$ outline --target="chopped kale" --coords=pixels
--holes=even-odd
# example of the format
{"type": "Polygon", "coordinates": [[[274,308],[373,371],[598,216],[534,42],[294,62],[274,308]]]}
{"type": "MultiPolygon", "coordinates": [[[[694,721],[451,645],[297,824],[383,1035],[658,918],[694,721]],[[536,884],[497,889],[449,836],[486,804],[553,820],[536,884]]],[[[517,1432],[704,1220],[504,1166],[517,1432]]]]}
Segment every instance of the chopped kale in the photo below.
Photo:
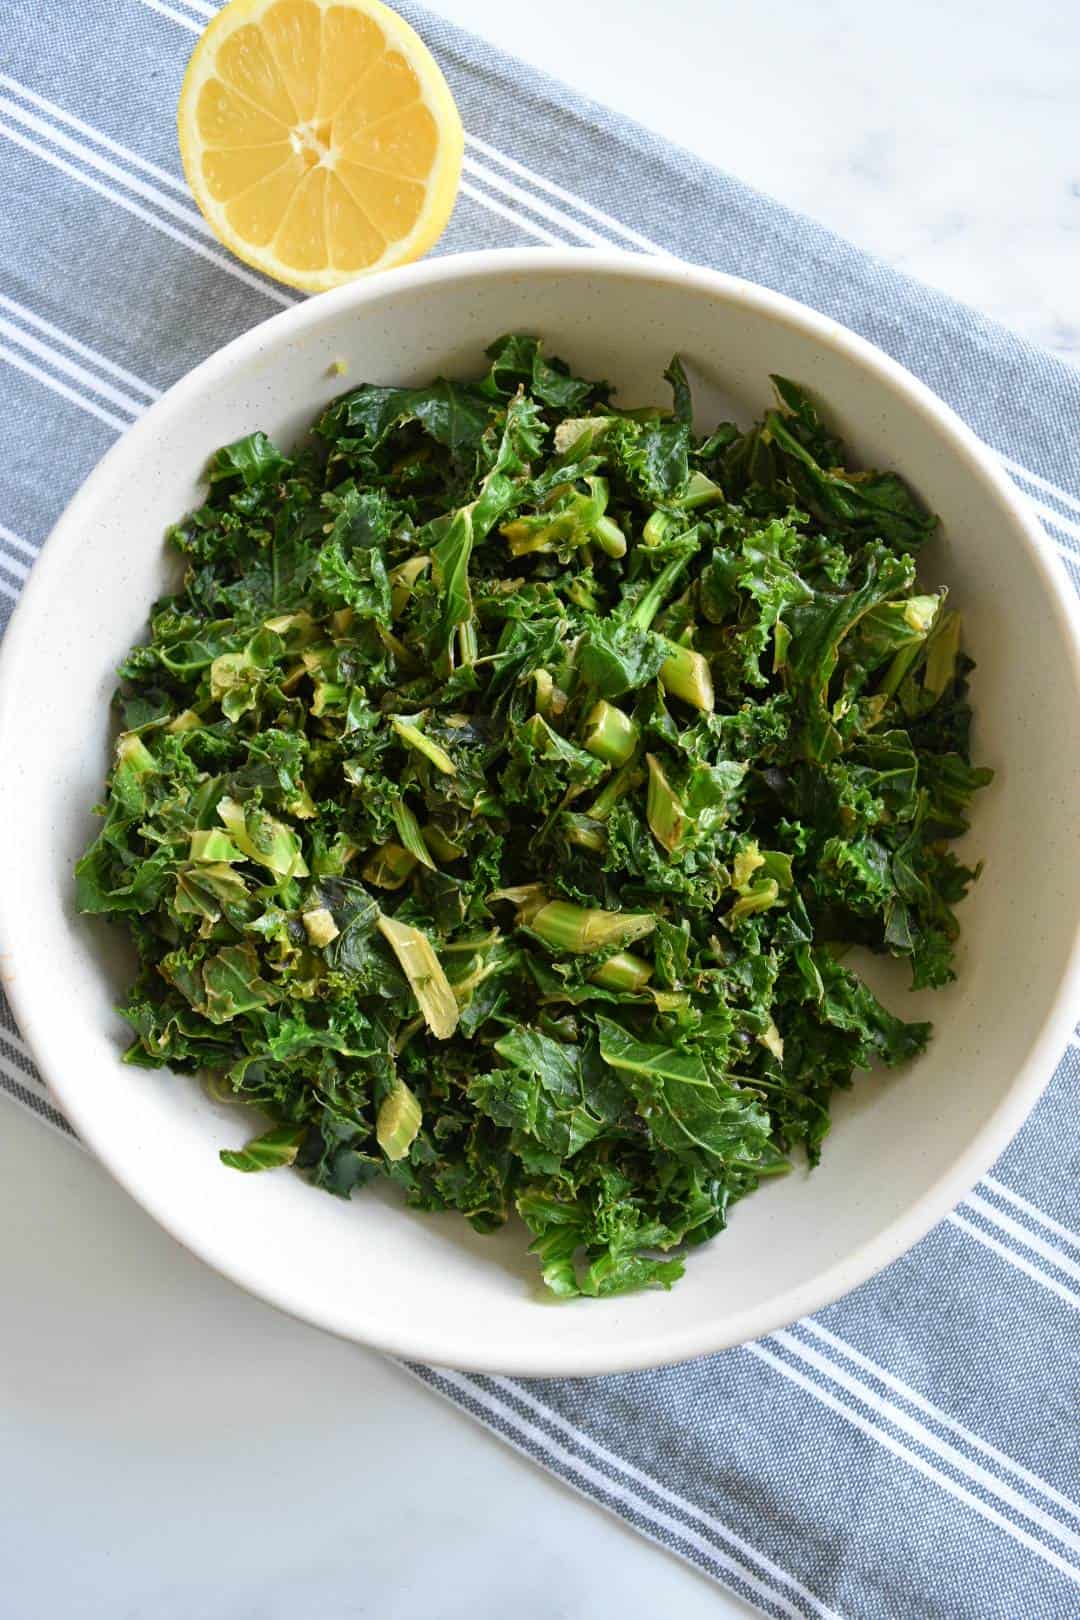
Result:
{"type": "Polygon", "coordinates": [[[385,1175],[415,1209],[457,1209],[481,1232],[521,1216],[547,1286],[557,1294],[601,1296],[678,1279],[686,1250],[723,1229],[732,1204],[803,1152],[817,1163],[834,1091],[874,1064],[899,1065],[923,1050],[930,1026],[895,1017],[841,958],[850,945],[906,959],[915,988],[951,979],[957,903],[977,874],[950,851],[989,772],[969,762],[968,660],[944,592],[919,591],[915,556],[936,525],[895,472],[855,471],[804,391],[777,377],[778,405],[746,433],[729,424],[695,437],[687,375],[672,361],[673,409],[618,409],[606,384],[580,379],[527,335],[495,342],[484,377],[408,389],[364,384],[333,403],[290,457],[256,432],[212,458],[206,503],[169,532],[188,565],[181,590],[153,606],[149,636],[121,665],[121,726],[98,837],[76,867],[79,908],[115,916],[132,936],[142,965],[122,1011],[134,1031],[128,1062],[206,1074],[216,1093],[253,1104],[270,1124],[224,1163],[245,1172],[289,1164],[341,1197],[385,1175]]]}

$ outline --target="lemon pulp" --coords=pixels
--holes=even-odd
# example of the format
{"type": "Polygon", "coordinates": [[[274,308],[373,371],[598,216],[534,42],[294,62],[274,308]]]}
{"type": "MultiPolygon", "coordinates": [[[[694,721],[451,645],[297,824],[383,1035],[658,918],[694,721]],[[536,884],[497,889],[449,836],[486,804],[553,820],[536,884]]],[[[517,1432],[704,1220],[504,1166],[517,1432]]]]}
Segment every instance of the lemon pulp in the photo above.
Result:
{"type": "Polygon", "coordinates": [[[457,108],[437,64],[413,30],[379,0],[232,0],[208,27],[196,46],[183,83],[178,113],[181,152],[189,186],[218,238],[247,263],[290,285],[314,292],[423,255],[441,233],[452,210],[460,175],[463,137],[457,108]]]}

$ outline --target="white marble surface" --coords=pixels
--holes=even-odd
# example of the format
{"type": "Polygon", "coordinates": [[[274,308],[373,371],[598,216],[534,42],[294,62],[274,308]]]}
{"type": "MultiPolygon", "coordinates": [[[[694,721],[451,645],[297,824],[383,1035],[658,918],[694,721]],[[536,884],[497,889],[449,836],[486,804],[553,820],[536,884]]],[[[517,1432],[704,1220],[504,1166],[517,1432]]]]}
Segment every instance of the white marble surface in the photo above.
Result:
{"type": "Polygon", "coordinates": [[[1080,243],[1080,4],[1069,0],[903,0],[775,0],[765,7],[742,0],[558,0],[514,5],[502,0],[424,0],[425,4],[676,141],[914,275],[977,307],[1043,346],[1080,361],[1080,300],[1076,291],[1080,243]]]}
{"type": "Polygon", "coordinates": [[[392,1363],[285,1318],[207,1271],[143,1215],[86,1154],[4,1100],[0,1105],[0,1620],[636,1620],[663,1614],[678,1620],[736,1620],[752,1611],[523,1460],[392,1363]]]}
{"type": "MultiPolygon", "coordinates": [[[[0,1620],[273,1620],[290,1614],[347,1620],[635,1620],[656,1615],[732,1620],[751,1611],[531,1467],[386,1362],[280,1317],[213,1276],[157,1230],[81,1152],[0,1102],[0,1565],[0,1620]]],[[[541,8],[498,0],[427,0],[428,4],[628,113],[1066,356],[1080,357],[1075,261],[1080,238],[1080,7],[1063,1],[911,0],[902,8],[858,0],[776,0],[766,9],[726,0],[546,0],[541,8]]]]}

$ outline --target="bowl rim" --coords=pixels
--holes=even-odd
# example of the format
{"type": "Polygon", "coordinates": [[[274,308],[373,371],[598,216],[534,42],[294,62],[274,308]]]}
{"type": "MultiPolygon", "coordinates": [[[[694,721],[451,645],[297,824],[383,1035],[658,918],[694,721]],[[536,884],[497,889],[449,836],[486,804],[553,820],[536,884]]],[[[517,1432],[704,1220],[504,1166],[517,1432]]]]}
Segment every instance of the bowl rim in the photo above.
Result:
{"type": "MultiPolygon", "coordinates": [[[[362,1331],[331,1305],[312,1311],[293,1297],[288,1281],[261,1276],[262,1267],[230,1253],[229,1234],[204,1231],[174,1199],[160,1196],[152,1179],[95,1117],[93,1094],[79,1087],[66,1057],[61,1022],[50,1018],[50,997],[23,977],[6,988],[24,1040],[50,1090],[81,1139],[122,1187],[169,1233],[199,1258],[249,1292],[302,1321],[392,1355],[470,1370],[532,1376],[580,1376],[668,1365],[754,1340],[822,1308],[879,1272],[927,1234],[977,1182],[1020,1128],[1051,1076],[1070,1037],[1080,993],[1080,915],[1048,1016],[1005,1096],[945,1173],[888,1226],[820,1274],[728,1319],[720,1332],[706,1320],[674,1333],[656,1327],[613,1353],[586,1345],[547,1351],[542,1342],[489,1352],[481,1343],[441,1343],[438,1324],[424,1320],[393,1332],[381,1330],[376,1316],[362,1331]]],[[[69,550],[78,544],[83,511],[159,431],[230,369],[320,323],[391,296],[448,282],[544,275],[623,278],[703,292],[798,330],[875,375],[922,416],[972,477],[983,484],[1012,521],[1027,548],[1069,655],[1060,673],[1080,698],[1080,623],[1065,568],[1032,509],[992,452],[930,388],[868,340],[794,299],[747,280],[678,260],[611,250],[535,248],[483,250],[440,257],[348,284],[286,309],[230,341],[173,384],[107,452],[72,498],[48,537],[17,604],[0,649],[0,749],[14,719],[17,668],[29,656],[69,550]]],[[[0,949],[14,955],[23,931],[31,926],[12,913],[0,885],[0,949]]],[[[10,772],[0,783],[0,817],[18,798],[10,772]]]]}

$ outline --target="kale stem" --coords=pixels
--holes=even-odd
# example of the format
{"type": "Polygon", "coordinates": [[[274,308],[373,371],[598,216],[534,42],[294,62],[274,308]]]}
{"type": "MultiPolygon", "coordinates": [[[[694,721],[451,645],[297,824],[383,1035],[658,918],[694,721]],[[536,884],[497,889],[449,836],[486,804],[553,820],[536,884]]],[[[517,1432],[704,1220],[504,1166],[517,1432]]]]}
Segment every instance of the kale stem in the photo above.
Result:
{"type": "Polygon", "coordinates": [[[640,630],[648,630],[675,583],[689,562],[689,555],[673,557],[661,570],[630,616],[629,623],[640,630]]]}
{"type": "Polygon", "coordinates": [[[603,854],[607,848],[607,838],[601,826],[592,824],[591,818],[583,816],[565,816],[564,821],[565,835],[569,843],[597,854],[603,854]]]}
{"type": "Polygon", "coordinates": [[[668,853],[674,853],[683,839],[687,825],[686,810],[671,787],[658,760],[651,754],[646,754],[646,760],[649,770],[646,813],[649,826],[657,840],[668,853]]]}
{"type": "Polygon", "coordinates": [[[655,929],[656,917],[645,913],[627,913],[582,907],[570,902],[554,900],[549,902],[532,916],[528,924],[531,930],[555,951],[576,954],[587,954],[605,947],[626,944],[643,937],[655,929]]]}
{"type": "Polygon", "coordinates": [[[618,991],[637,992],[645,987],[652,975],[652,965],[634,953],[623,951],[612,956],[590,976],[590,981],[603,987],[618,991]]]}
{"type": "Polygon", "coordinates": [[[660,681],[667,692],[703,712],[712,713],[715,705],[714,691],[709,664],[703,655],[678,643],[668,642],[670,653],[660,670],[660,681]]]}
{"type": "Polygon", "coordinates": [[[471,620],[460,622],[457,628],[457,648],[459,665],[471,665],[475,662],[478,651],[478,646],[475,626],[471,620]]]}
{"type": "Polygon", "coordinates": [[[623,765],[631,758],[637,745],[640,733],[637,723],[621,709],[601,698],[590,712],[586,721],[588,729],[582,742],[587,751],[610,764],[623,765]]]}
{"type": "Polygon", "coordinates": [[[587,812],[591,819],[602,822],[608,818],[619,798],[639,784],[642,778],[640,771],[632,761],[624,767],[608,780],[587,812]]]}
{"type": "Polygon", "coordinates": [[[593,532],[603,551],[610,557],[618,559],[625,555],[627,548],[626,538],[620,527],[611,519],[606,516],[601,516],[596,523],[593,532]]]}

